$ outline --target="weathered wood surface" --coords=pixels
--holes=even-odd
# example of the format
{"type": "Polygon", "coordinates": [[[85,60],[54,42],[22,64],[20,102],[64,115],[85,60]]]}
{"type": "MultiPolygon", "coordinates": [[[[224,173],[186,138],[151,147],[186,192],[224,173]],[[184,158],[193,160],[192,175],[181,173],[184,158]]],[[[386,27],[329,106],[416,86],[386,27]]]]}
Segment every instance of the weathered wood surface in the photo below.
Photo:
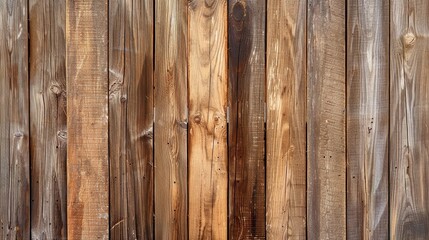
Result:
{"type": "Polygon", "coordinates": [[[28,32],[27,19],[28,5],[27,1],[19,0],[14,1],[10,0],[1,0],[0,5],[0,116],[0,234],[0,239],[30,239],[30,214],[29,149],[29,101],[28,78],[28,32]]]}
{"type": "Polygon", "coordinates": [[[345,95],[346,91],[345,84],[346,73],[345,68],[345,1],[339,0],[329,1],[309,0],[308,4],[307,67],[307,107],[307,149],[308,153],[307,158],[307,184],[308,188],[307,203],[308,228],[307,235],[309,239],[346,239],[346,185],[345,120],[345,95]]]}
{"type": "Polygon", "coordinates": [[[294,1],[268,0],[267,24],[267,134],[267,239],[306,239],[306,234],[306,40],[306,11],[307,7],[305,1],[294,1]]]}
{"type": "Polygon", "coordinates": [[[188,163],[189,197],[189,239],[227,239],[227,187],[228,183],[227,166],[227,124],[226,120],[227,98],[227,2],[223,0],[214,0],[208,4],[203,0],[193,0],[188,2],[189,44],[189,60],[188,64],[189,70],[189,93],[188,97],[189,105],[188,163]]]}
{"type": "Polygon", "coordinates": [[[363,1],[349,0],[347,6],[347,150],[347,239],[388,239],[388,155],[389,99],[389,1],[381,1],[367,0],[363,1]]]}
{"type": "Polygon", "coordinates": [[[109,200],[108,135],[108,58],[107,54],[108,48],[107,44],[108,40],[108,7],[107,0],[66,0],[66,14],[67,98],[67,221],[67,235],[69,239],[109,239],[109,200]]]}
{"type": "Polygon", "coordinates": [[[153,0],[142,1],[138,0],[111,0],[109,4],[109,136],[110,162],[110,219],[111,239],[153,239],[153,0]]]}
{"type": "Polygon", "coordinates": [[[66,55],[65,22],[66,16],[65,12],[66,8],[66,0],[29,0],[30,43],[30,122],[31,130],[30,134],[31,176],[31,239],[63,239],[67,237],[66,213],[67,209],[66,196],[66,146],[67,140],[66,127],[66,70],[65,65],[66,55]]]}
{"type": "Polygon", "coordinates": [[[429,143],[429,129],[428,125],[429,119],[429,83],[428,79],[429,69],[429,24],[427,20],[429,15],[429,2],[425,0],[393,0],[390,7],[391,11],[390,34],[390,76],[391,80],[390,87],[390,145],[389,149],[390,163],[390,239],[427,239],[429,234],[429,143]]]}
{"type": "Polygon", "coordinates": [[[187,0],[155,0],[155,33],[157,46],[155,50],[154,100],[155,110],[155,138],[154,143],[155,173],[155,239],[188,239],[188,231],[187,216],[188,212],[187,173],[187,124],[188,120],[187,111],[187,8],[187,0]]]}
{"type": "Polygon", "coordinates": [[[229,84],[229,101],[230,111],[228,136],[229,142],[229,239],[265,239],[265,151],[264,128],[265,78],[265,1],[243,1],[233,0],[228,2],[229,6],[228,24],[229,84]]]}

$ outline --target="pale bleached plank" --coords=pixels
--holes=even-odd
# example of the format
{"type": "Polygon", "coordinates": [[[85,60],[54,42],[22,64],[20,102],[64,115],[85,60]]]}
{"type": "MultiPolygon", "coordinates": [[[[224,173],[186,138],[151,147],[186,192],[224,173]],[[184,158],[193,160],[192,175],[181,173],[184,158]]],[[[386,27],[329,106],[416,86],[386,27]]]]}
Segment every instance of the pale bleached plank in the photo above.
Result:
{"type": "Polygon", "coordinates": [[[216,0],[208,2],[201,0],[193,0],[188,2],[189,44],[189,94],[188,98],[189,104],[188,165],[189,175],[189,239],[227,239],[227,186],[228,182],[227,167],[227,125],[226,120],[227,92],[227,5],[226,0],[216,0]]]}
{"type": "Polygon", "coordinates": [[[306,234],[306,13],[307,7],[305,1],[296,1],[268,0],[267,23],[267,137],[267,239],[306,239],[306,234]]]}

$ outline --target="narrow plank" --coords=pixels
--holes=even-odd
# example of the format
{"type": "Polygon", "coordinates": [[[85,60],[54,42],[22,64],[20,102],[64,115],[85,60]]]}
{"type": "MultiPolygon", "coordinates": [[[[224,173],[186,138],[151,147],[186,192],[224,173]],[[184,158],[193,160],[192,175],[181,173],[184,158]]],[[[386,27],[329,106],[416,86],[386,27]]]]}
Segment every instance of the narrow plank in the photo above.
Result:
{"type": "Polygon", "coordinates": [[[330,1],[308,0],[308,26],[307,92],[307,154],[308,163],[307,176],[307,210],[308,224],[307,235],[309,239],[346,239],[346,173],[345,130],[345,96],[346,92],[345,81],[346,77],[345,66],[345,12],[345,1],[339,0],[330,1]]]}
{"type": "Polygon", "coordinates": [[[391,5],[390,31],[391,35],[390,54],[390,75],[391,79],[390,90],[390,143],[389,152],[391,161],[390,168],[390,181],[391,185],[390,192],[390,239],[427,239],[429,232],[429,191],[428,187],[429,179],[429,130],[428,126],[429,118],[429,83],[427,77],[429,73],[429,24],[427,20],[429,13],[429,2],[424,0],[392,0],[391,5]]]}
{"type": "Polygon", "coordinates": [[[190,0],[188,12],[189,34],[189,99],[189,133],[188,137],[189,181],[189,239],[227,239],[227,187],[228,183],[227,168],[227,128],[226,117],[227,95],[227,5],[226,0],[215,0],[207,2],[203,0],[190,0]]]}
{"type": "Polygon", "coordinates": [[[110,226],[112,239],[153,239],[153,233],[153,84],[153,0],[142,1],[138,0],[110,0],[109,5],[109,130],[110,184],[110,226]]]}
{"type": "Polygon", "coordinates": [[[187,5],[187,0],[155,0],[155,8],[155,34],[156,38],[154,87],[155,87],[154,99],[156,120],[154,125],[156,134],[154,151],[155,167],[155,239],[188,239],[188,231],[187,216],[188,212],[187,191],[187,124],[188,120],[187,111],[187,5]]]}
{"type": "Polygon", "coordinates": [[[267,239],[306,239],[306,40],[306,1],[294,1],[268,0],[267,27],[267,154],[267,239]]]}
{"type": "Polygon", "coordinates": [[[231,0],[229,4],[228,24],[229,73],[229,97],[230,115],[228,128],[229,150],[229,239],[265,239],[265,152],[264,119],[265,87],[265,24],[266,10],[265,1],[231,0]]]}
{"type": "Polygon", "coordinates": [[[0,46],[0,239],[30,239],[30,192],[29,173],[30,169],[29,148],[29,105],[28,74],[28,28],[27,24],[28,2],[21,0],[12,1],[10,0],[0,1],[0,46]]]}
{"type": "Polygon", "coordinates": [[[348,0],[347,5],[347,162],[347,239],[388,239],[388,152],[389,104],[389,1],[380,1],[370,0],[366,1],[348,0]]]}
{"type": "Polygon", "coordinates": [[[66,196],[66,149],[67,138],[66,113],[66,73],[65,64],[66,52],[65,27],[66,9],[65,0],[29,0],[30,43],[30,120],[31,130],[30,135],[31,175],[31,239],[63,239],[67,238],[66,213],[67,209],[66,196]]]}
{"type": "Polygon", "coordinates": [[[67,87],[67,173],[67,235],[69,239],[109,239],[109,205],[108,198],[109,194],[108,143],[108,103],[107,42],[108,38],[107,33],[107,0],[66,0],[66,51],[67,61],[66,65],[67,87]]]}

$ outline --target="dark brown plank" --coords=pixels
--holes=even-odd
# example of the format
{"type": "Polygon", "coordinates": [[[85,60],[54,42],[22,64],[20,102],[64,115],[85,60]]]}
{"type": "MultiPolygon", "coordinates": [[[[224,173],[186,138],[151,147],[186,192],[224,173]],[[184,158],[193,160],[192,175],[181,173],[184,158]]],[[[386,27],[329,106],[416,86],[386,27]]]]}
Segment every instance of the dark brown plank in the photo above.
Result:
{"type": "Polygon", "coordinates": [[[66,145],[67,141],[66,124],[66,75],[65,62],[66,58],[65,39],[66,0],[29,0],[30,43],[30,119],[31,131],[30,135],[31,173],[31,239],[62,239],[67,237],[66,214],[67,209],[66,196],[66,145]]]}
{"type": "Polygon", "coordinates": [[[30,169],[29,164],[29,98],[28,81],[28,34],[27,17],[28,5],[27,1],[21,0],[2,0],[0,3],[0,33],[0,239],[30,239],[30,196],[29,173],[30,169]]]}
{"type": "Polygon", "coordinates": [[[265,162],[264,119],[265,85],[265,1],[247,1],[230,0],[229,5],[228,23],[229,75],[229,104],[230,108],[229,131],[229,220],[229,239],[248,239],[252,238],[265,239],[265,162]]]}
{"type": "Polygon", "coordinates": [[[267,239],[306,239],[306,233],[306,46],[306,1],[284,0],[269,0],[268,4],[267,25],[267,150],[267,239]]]}
{"type": "Polygon", "coordinates": [[[109,239],[109,204],[108,199],[109,191],[108,144],[108,65],[107,56],[108,28],[107,24],[108,16],[107,0],[66,0],[66,51],[67,61],[66,65],[67,81],[67,164],[67,234],[69,239],[109,239]]]}
{"type": "Polygon", "coordinates": [[[227,197],[228,193],[227,154],[227,124],[226,119],[227,95],[227,0],[215,0],[211,1],[199,0],[192,0],[188,2],[189,44],[189,94],[188,98],[189,106],[188,165],[189,175],[189,239],[227,239],[227,197]]]}
{"type": "Polygon", "coordinates": [[[391,0],[390,44],[390,75],[391,79],[390,88],[390,142],[389,153],[391,162],[390,167],[390,239],[427,239],[429,234],[429,143],[429,129],[428,125],[429,119],[429,83],[428,79],[429,71],[429,2],[425,0],[391,0]]]}
{"type": "Polygon", "coordinates": [[[389,1],[369,0],[371,1],[349,0],[347,4],[347,159],[348,163],[347,174],[347,239],[388,239],[388,144],[389,108],[389,1]]]}
{"type": "Polygon", "coordinates": [[[188,232],[187,215],[188,211],[187,192],[187,124],[188,120],[187,111],[187,6],[187,0],[155,0],[155,17],[156,15],[155,33],[157,46],[155,50],[155,70],[154,81],[155,91],[154,95],[155,113],[155,146],[154,150],[155,166],[155,239],[188,239],[188,232]]]}
{"type": "Polygon", "coordinates": [[[346,239],[346,178],[345,117],[346,72],[345,67],[345,12],[345,1],[341,0],[326,1],[318,0],[308,0],[308,43],[307,47],[308,51],[307,68],[308,68],[307,83],[307,152],[308,165],[307,174],[307,208],[308,224],[307,235],[309,239],[346,239]]]}
{"type": "Polygon", "coordinates": [[[109,5],[109,132],[110,166],[110,226],[112,239],[153,239],[153,233],[153,9],[153,0],[110,0],[109,5]]]}

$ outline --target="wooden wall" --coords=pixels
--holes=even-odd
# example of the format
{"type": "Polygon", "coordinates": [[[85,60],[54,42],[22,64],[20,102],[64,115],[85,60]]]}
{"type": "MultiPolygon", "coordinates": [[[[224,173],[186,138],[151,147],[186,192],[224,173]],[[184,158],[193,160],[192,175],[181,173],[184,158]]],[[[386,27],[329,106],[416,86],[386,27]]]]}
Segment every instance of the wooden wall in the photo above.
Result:
{"type": "Polygon", "coordinates": [[[0,0],[0,239],[354,239],[426,239],[429,234],[429,3],[425,0],[306,0],[22,0],[0,0]]]}

